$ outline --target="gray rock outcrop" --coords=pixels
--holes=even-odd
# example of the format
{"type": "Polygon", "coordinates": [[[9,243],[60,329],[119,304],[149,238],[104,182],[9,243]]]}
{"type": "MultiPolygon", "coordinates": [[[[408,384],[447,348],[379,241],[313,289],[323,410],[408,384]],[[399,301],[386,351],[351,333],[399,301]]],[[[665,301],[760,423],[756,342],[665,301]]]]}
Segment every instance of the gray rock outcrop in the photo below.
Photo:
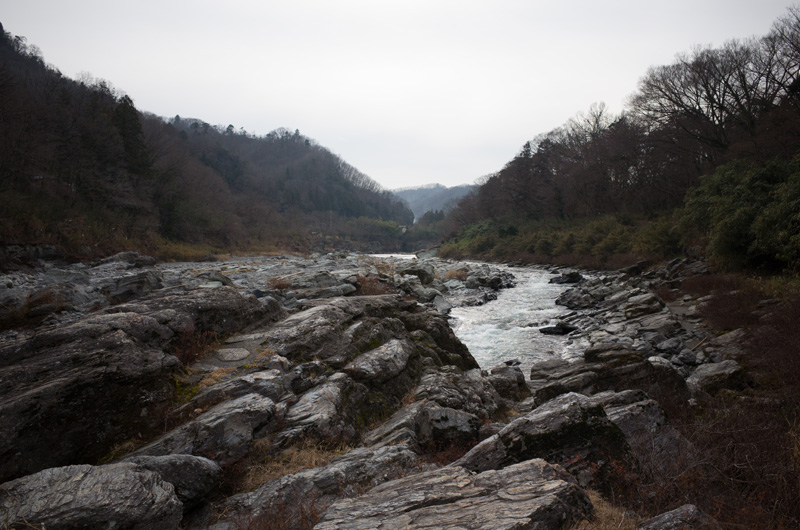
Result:
{"type": "Polygon", "coordinates": [[[563,466],[574,475],[582,486],[605,487],[615,479],[611,463],[628,468],[634,465],[629,445],[623,432],[608,419],[602,406],[583,395],[572,393],[560,396],[513,420],[497,433],[478,444],[453,464],[477,472],[492,469],[498,469],[538,457],[563,466]]]}
{"type": "Polygon", "coordinates": [[[713,395],[724,389],[737,390],[742,390],[751,385],[751,378],[743,368],[736,361],[728,359],[717,363],[704,364],[698,367],[687,380],[687,383],[694,393],[704,393],[713,395]]]}
{"type": "Polygon", "coordinates": [[[470,530],[508,530],[520,528],[560,529],[589,516],[592,512],[591,502],[563,470],[535,458],[500,470],[489,470],[475,475],[461,467],[453,466],[410,476],[381,484],[358,498],[341,500],[330,506],[316,530],[416,529],[459,528],[470,530]]]}
{"type": "Polygon", "coordinates": [[[194,334],[210,333],[224,335],[268,316],[263,306],[253,297],[245,297],[228,287],[189,293],[160,293],[152,297],[113,307],[70,324],[43,329],[30,338],[0,344],[0,481],[14,478],[49,467],[95,461],[110,451],[114,444],[163,426],[162,414],[173,398],[175,376],[182,367],[178,359],[167,352],[184,337],[194,334]]]}
{"type": "Polygon", "coordinates": [[[223,465],[234,462],[246,454],[250,448],[255,433],[270,422],[275,414],[275,404],[270,398],[256,394],[248,394],[239,398],[221,403],[201,415],[133,453],[132,456],[183,454],[202,456],[213,460],[223,465]]]}
{"type": "Polygon", "coordinates": [[[721,530],[720,526],[713,518],[702,512],[695,505],[687,504],[680,507],[642,522],[637,528],[637,530],[721,530]]]}
{"type": "Polygon", "coordinates": [[[0,520],[5,525],[23,524],[56,530],[71,530],[77,528],[115,528],[135,530],[166,530],[178,528],[182,517],[183,506],[176,496],[172,484],[165,481],[158,474],[131,463],[119,463],[104,466],[76,465],[49,469],[0,485],[0,520]]]}
{"type": "Polygon", "coordinates": [[[362,448],[351,451],[337,458],[327,466],[305,470],[270,481],[253,492],[232,496],[215,510],[221,514],[211,526],[209,530],[237,530],[243,522],[256,527],[260,522],[278,517],[298,522],[312,512],[321,514],[335,501],[405,474],[418,465],[419,457],[412,451],[403,445],[386,447],[375,450],[362,448]]]}
{"type": "Polygon", "coordinates": [[[161,456],[132,456],[125,459],[126,462],[130,462],[158,474],[164,481],[173,485],[177,497],[183,504],[184,510],[190,509],[202,503],[207,495],[218,486],[222,475],[222,468],[213,461],[207,458],[181,454],[172,454],[161,456]]]}

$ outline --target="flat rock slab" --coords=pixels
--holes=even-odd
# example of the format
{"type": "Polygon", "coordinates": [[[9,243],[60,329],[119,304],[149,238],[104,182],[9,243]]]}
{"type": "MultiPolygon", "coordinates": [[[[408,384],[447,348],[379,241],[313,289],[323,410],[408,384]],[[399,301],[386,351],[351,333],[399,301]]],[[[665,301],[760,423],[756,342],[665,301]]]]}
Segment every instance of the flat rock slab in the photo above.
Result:
{"type": "Polygon", "coordinates": [[[227,362],[233,362],[242,360],[250,356],[251,352],[244,348],[224,348],[217,351],[216,355],[219,360],[227,362]]]}
{"type": "Polygon", "coordinates": [[[389,530],[457,528],[464,530],[497,530],[526,528],[537,529],[557,529],[564,528],[591,515],[593,507],[584,492],[574,484],[563,470],[540,459],[534,459],[502,469],[473,474],[461,467],[447,467],[391,481],[374,488],[361,497],[338,501],[329,508],[316,530],[363,530],[374,529],[389,530]]]}

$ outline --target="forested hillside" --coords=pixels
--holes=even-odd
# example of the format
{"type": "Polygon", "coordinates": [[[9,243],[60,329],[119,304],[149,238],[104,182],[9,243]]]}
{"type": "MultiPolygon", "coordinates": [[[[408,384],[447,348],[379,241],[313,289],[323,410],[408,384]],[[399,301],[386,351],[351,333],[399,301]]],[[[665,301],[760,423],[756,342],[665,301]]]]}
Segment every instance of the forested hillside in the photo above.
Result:
{"type": "Polygon", "coordinates": [[[458,201],[474,189],[475,185],[463,185],[448,187],[438,184],[432,184],[426,186],[406,188],[392,190],[394,194],[407,202],[415,216],[415,220],[419,220],[428,212],[447,211],[456,205],[458,201]]]}
{"type": "Polygon", "coordinates": [[[451,239],[444,249],[447,254],[608,265],[620,257],[664,256],[685,251],[704,253],[724,267],[745,266],[772,270],[797,267],[800,248],[800,176],[795,158],[800,151],[800,10],[791,8],[763,38],[730,41],[720,48],[700,47],[678,55],[672,64],[652,67],[644,74],[625,111],[612,116],[603,104],[596,104],[555,130],[541,134],[523,145],[518,155],[467,198],[443,221],[441,233],[451,239]]]}
{"type": "Polygon", "coordinates": [[[258,138],[232,126],[213,126],[198,119],[163,118],[139,111],[132,98],[113,89],[109,81],[94,79],[71,80],[45,64],[38,48],[0,28],[0,243],[55,243],[76,257],[88,257],[131,248],[180,257],[182,252],[203,250],[288,249],[302,250],[344,247],[371,249],[397,248],[404,225],[412,223],[414,215],[400,200],[336,155],[298,132],[279,129],[258,138]]]}

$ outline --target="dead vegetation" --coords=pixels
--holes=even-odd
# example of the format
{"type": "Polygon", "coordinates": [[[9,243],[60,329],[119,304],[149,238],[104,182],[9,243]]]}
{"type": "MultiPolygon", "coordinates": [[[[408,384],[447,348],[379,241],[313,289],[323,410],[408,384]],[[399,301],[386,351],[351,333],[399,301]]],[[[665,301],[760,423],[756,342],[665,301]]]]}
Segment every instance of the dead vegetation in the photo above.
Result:
{"type": "Polygon", "coordinates": [[[172,347],[170,352],[179,359],[184,367],[186,367],[201,359],[211,351],[217,348],[219,344],[219,337],[212,331],[206,331],[200,332],[193,329],[189,329],[179,333],[172,347]]]}
{"type": "MultiPolygon", "coordinates": [[[[680,295],[687,293],[700,300],[699,310],[713,332],[722,333],[738,329],[745,330],[745,339],[739,346],[744,352],[736,358],[754,378],[754,386],[740,392],[726,391],[699,399],[695,411],[668,409],[673,424],[693,445],[695,451],[683,453],[680,458],[661,466],[658,476],[642,477],[625,497],[615,500],[615,506],[630,508],[651,517],[690,502],[719,522],[724,529],[784,529],[800,527],[800,434],[800,323],[800,297],[790,290],[781,298],[773,298],[775,292],[765,293],[759,282],[735,275],[705,275],[687,279],[681,284],[680,295]]],[[[599,517],[588,526],[578,526],[581,530],[615,528],[613,519],[609,526],[601,526],[599,517]]]]}
{"type": "Polygon", "coordinates": [[[326,466],[335,458],[347,452],[353,448],[344,444],[329,445],[316,440],[308,439],[302,442],[279,451],[272,450],[270,438],[264,438],[255,442],[251,451],[253,457],[235,467],[234,472],[227,478],[233,490],[240,492],[252,491],[274,479],[297,473],[303,470],[326,466]]]}
{"type": "Polygon", "coordinates": [[[594,515],[592,519],[582,521],[572,527],[571,530],[634,530],[643,519],[635,513],[624,508],[606,501],[596,490],[586,490],[586,493],[592,503],[594,510],[594,515]]]}
{"type": "Polygon", "coordinates": [[[361,275],[357,276],[358,289],[353,294],[359,296],[384,295],[397,293],[396,289],[391,286],[388,282],[382,281],[380,277],[374,274],[370,274],[365,276],[361,275]]]}

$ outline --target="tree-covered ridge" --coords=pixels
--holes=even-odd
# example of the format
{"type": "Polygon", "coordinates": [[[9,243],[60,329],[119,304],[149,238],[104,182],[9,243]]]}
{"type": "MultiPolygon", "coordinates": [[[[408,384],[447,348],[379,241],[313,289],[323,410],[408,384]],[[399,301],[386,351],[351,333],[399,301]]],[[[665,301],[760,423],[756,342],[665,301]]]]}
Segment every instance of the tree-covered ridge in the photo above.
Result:
{"type": "MultiPolygon", "coordinates": [[[[586,238],[583,250],[598,258],[612,254],[664,247],[673,251],[694,244],[708,248],[711,255],[720,258],[719,239],[712,222],[702,234],[674,221],[685,213],[668,213],[682,205],[687,192],[699,185],[702,177],[733,161],[748,161],[744,166],[730,166],[722,173],[759,171],[792,160],[800,151],[800,9],[794,7],[775,23],[768,36],[730,41],[720,48],[698,48],[677,56],[673,64],[649,68],[622,114],[612,116],[603,104],[597,104],[556,129],[525,143],[518,155],[457,207],[443,223],[452,242],[449,249],[461,253],[549,260],[561,252],[575,253],[573,242],[587,235],[575,223],[605,215],[617,218],[606,234],[586,238]],[[656,217],[660,221],[640,234],[639,248],[631,234],[656,217]],[[540,243],[547,233],[542,222],[555,226],[548,244],[540,243]],[[616,242],[597,246],[609,237],[616,242]]],[[[685,215],[695,215],[702,194],[711,193],[708,183],[719,177],[709,177],[703,187],[694,193],[685,215]]],[[[797,237],[797,224],[772,217],[787,233],[780,237],[788,241],[797,237]]],[[[777,192],[760,196],[761,206],[777,214],[769,197],[778,198],[777,192]]],[[[787,258],[756,259],[759,265],[787,263],[787,258]]],[[[754,265],[752,251],[738,263],[754,265]]],[[[727,200],[726,207],[735,208],[738,203],[727,200]]],[[[746,173],[736,177],[748,181],[746,173]]]]}
{"type": "Polygon", "coordinates": [[[298,132],[279,129],[259,138],[231,126],[216,127],[195,119],[166,119],[138,111],[132,98],[113,89],[108,81],[85,78],[75,81],[46,65],[36,47],[0,28],[0,240],[7,242],[45,242],[58,244],[76,255],[94,255],[130,248],[154,251],[168,246],[190,244],[225,249],[264,248],[305,249],[322,246],[397,246],[400,226],[412,223],[413,215],[401,201],[336,155],[298,132]]]}
{"type": "Polygon", "coordinates": [[[414,214],[418,222],[426,213],[447,210],[454,208],[458,201],[474,189],[475,185],[461,185],[450,187],[446,187],[440,184],[434,184],[425,186],[404,188],[392,190],[394,194],[406,201],[414,214]]]}

